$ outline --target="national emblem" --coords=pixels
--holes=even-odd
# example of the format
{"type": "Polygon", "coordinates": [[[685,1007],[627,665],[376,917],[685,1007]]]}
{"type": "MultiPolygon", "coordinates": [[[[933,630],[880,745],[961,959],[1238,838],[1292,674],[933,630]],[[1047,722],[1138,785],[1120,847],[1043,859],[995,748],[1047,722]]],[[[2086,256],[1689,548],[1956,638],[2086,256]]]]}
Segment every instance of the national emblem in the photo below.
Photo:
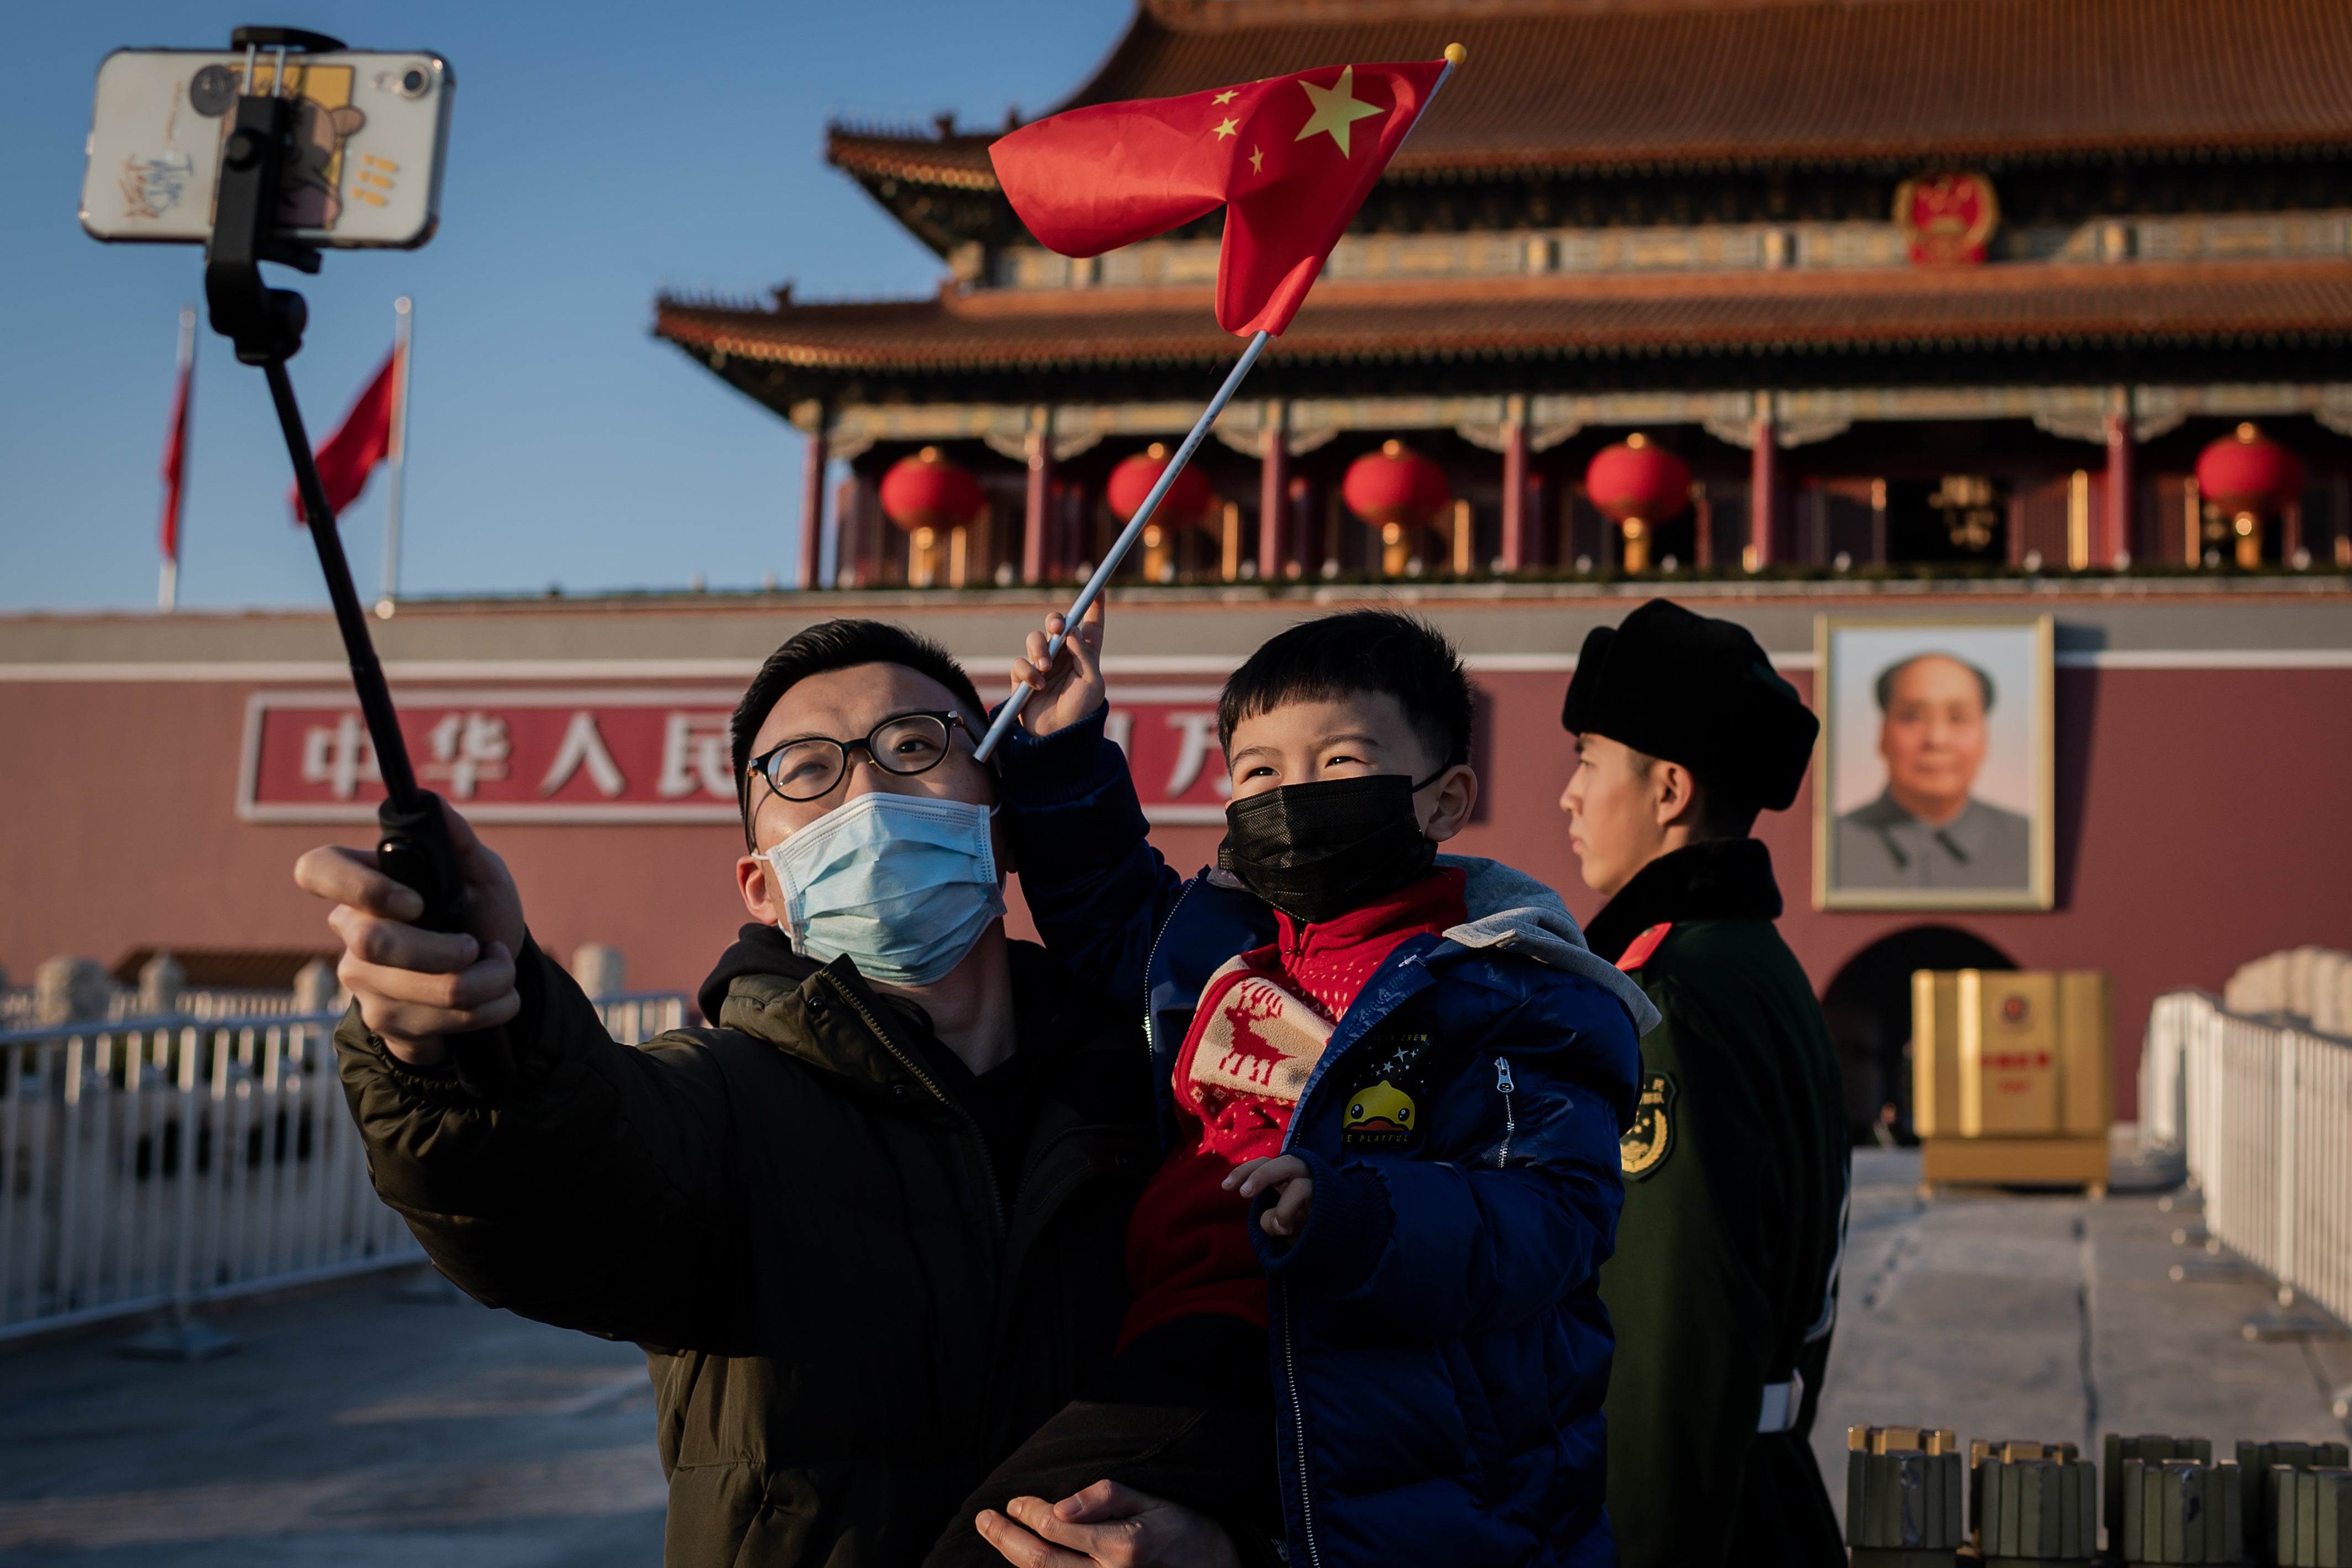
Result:
{"type": "Polygon", "coordinates": [[[1623,1176],[1635,1180],[1645,1179],[1662,1165],[1671,1151],[1673,1137],[1671,1109],[1675,1088],[1672,1078],[1655,1073],[1644,1077],[1632,1125],[1621,1135],[1621,1169],[1623,1176]]]}

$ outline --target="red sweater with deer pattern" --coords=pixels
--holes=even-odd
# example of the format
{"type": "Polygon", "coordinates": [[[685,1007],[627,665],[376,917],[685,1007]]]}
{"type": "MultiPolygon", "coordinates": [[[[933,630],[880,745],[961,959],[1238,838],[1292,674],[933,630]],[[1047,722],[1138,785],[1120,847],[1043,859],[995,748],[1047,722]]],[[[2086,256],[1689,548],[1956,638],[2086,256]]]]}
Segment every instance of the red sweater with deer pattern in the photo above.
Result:
{"type": "Polygon", "coordinates": [[[1250,1200],[1221,1188],[1224,1177],[1240,1163],[1279,1154],[1297,1102],[1339,1022],[1373,973],[1397,946],[1416,935],[1439,933],[1466,919],[1464,872],[1446,868],[1390,896],[1325,922],[1304,925],[1277,911],[1277,943],[1241,955],[1220,968],[1208,983],[1173,1067],[1172,1085],[1180,1116],[1179,1142],[1137,1200],[1128,1232],[1126,1261],[1132,1302],[1121,1330],[1121,1347],[1147,1330],[1179,1318],[1209,1312],[1240,1317],[1264,1329],[1269,1321],[1265,1274],[1248,1238],[1250,1200]]]}

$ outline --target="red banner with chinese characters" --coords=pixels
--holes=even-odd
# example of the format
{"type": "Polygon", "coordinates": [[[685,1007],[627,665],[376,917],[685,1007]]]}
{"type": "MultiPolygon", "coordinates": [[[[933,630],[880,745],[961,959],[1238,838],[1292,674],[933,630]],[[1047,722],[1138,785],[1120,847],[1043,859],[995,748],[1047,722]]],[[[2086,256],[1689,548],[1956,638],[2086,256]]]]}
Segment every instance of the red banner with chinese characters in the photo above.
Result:
{"type": "MultiPolygon", "coordinates": [[[[720,690],[415,691],[399,693],[402,731],[421,781],[478,821],[732,821],[738,815],[728,742],[728,719],[739,693],[720,690]]],[[[238,815],[255,821],[370,821],[383,793],[373,749],[355,703],[346,692],[310,694],[257,693],[248,702],[238,815]]]]}
{"type": "MultiPolygon", "coordinates": [[[[730,690],[418,690],[398,695],[403,733],[422,781],[478,822],[734,822],[737,812],[727,725],[739,693],[730,690]]],[[[242,820],[263,822],[370,821],[383,792],[364,723],[348,692],[257,693],[248,701],[237,809],[242,820]]],[[[1133,686],[1114,691],[1107,731],[1126,751],[1147,816],[1157,824],[1222,824],[1229,784],[1215,731],[1217,686],[1133,686]]]]}

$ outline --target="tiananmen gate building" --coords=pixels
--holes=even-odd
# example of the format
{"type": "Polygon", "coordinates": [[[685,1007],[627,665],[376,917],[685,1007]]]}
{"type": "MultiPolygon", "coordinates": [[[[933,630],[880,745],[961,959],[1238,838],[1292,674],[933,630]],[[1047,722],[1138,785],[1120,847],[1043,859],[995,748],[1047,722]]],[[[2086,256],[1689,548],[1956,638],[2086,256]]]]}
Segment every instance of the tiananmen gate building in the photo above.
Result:
{"type": "MultiPolygon", "coordinates": [[[[1520,865],[1592,915],[1556,802],[1574,762],[1559,705],[1584,633],[1659,594],[1748,624],[1833,737],[1797,807],[1759,821],[1789,906],[1780,927],[1827,1002],[1859,1126],[1899,1085],[1913,967],[2097,969],[2112,977],[2118,1114],[2128,1118],[2150,1001],[2282,947],[2352,941],[2352,5],[2335,0],[1148,0],[1070,105],[1188,93],[1320,65],[1469,53],[1198,457],[1200,476],[1121,574],[1112,605],[1111,714],[1160,849],[1185,872],[1214,856],[1226,792],[1213,722],[1217,685],[1265,637],[1330,607],[1388,602],[1427,616],[1462,647],[1479,695],[1480,813],[1455,847],[1520,865]],[[1981,789],[2032,824],[2031,885],[1849,894],[1832,853],[1873,786],[1871,678],[1903,651],[1969,642],[1999,697],[1981,789]]],[[[1084,262],[1036,246],[996,188],[986,131],[945,119],[925,130],[833,126],[823,154],[942,261],[935,295],[880,301],[659,299],[654,331],[802,433],[811,450],[794,591],[404,600],[377,632],[414,753],[514,868],[542,946],[616,944],[634,986],[692,991],[741,920],[725,714],[767,652],[800,628],[841,614],[904,621],[963,657],[984,691],[1120,527],[1136,470],[1181,436],[1241,348],[1213,323],[1217,219],[1084,262]]],[[[50,955],[318,948],[328,935],[288,871],[312,843],[368,841],[379,786],[323,612],[0,615],[0,710],[10,809],[0,822],[0,966],[18,987],[50,955]],[[172,789],[119,760],[126,738],[172,763],[172,789]]]]}
{"type": "MultiPolygon", "coordinates": [[[[1680,455],[1691,474],[1690,504],[1635,545],[1654,570],[1875,567],[2352,562],[2347,324],[2352,324],[2352,10],[2326,0],[1502,1],[1146,0],[1107,61],[1062,107],[1188,93],[1333,62],[1431,57],[1459,38],[1470,57],[1407,141],[1294,325],[1254,371],[1202,464],[1218,499],[1135,566],[1138,580],[1610,574],[1627,566],[1627,538],[1583,493],[1593,455],[1636,433],[1680,455]],[[2245,534],[2193,484],[2200,450],[2245,423],[2302,455],[2305,485],[2260,508],[2245,534]],[[1442,467],[1452,502],[1384,542],[1340,497],[1348,465],[1392,441],[1442,467]]],[[[1042,250],[999,193],[984,131],[943,120],[925,132],[835,126],[825,155],[946,264],[935,297],[856,304],[662,299],[655,329],[856,471],[829,519],[834,580],[845,585],[1061,580],[1097,556],[1118,522],[1103,500],[1112,465],[1184,430],[1236,352],[1209,314],[1219,219],[1084,262],[1042,250]],[[922,541],[885,520],[877,489],[889,465],[927,446],[980,478],[991,505],[957,537],[922,541]]]]}

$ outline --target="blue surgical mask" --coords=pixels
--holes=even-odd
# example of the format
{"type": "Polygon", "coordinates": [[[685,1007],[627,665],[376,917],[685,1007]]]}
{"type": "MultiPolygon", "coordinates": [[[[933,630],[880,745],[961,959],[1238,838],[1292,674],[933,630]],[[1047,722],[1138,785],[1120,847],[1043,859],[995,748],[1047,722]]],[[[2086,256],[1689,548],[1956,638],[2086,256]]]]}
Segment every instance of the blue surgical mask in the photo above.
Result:
{"type": "Polygon", "coordinates": [[[990,808],[941,799],[876,791],[862,794],[793,833],[764,854],[778,880],[786,918],[782,925],[797,952],[824,962],[846,954],[869,980],[900,986],[929,985],[955,968],[1005,908],[990,835],[990,808]]]}

